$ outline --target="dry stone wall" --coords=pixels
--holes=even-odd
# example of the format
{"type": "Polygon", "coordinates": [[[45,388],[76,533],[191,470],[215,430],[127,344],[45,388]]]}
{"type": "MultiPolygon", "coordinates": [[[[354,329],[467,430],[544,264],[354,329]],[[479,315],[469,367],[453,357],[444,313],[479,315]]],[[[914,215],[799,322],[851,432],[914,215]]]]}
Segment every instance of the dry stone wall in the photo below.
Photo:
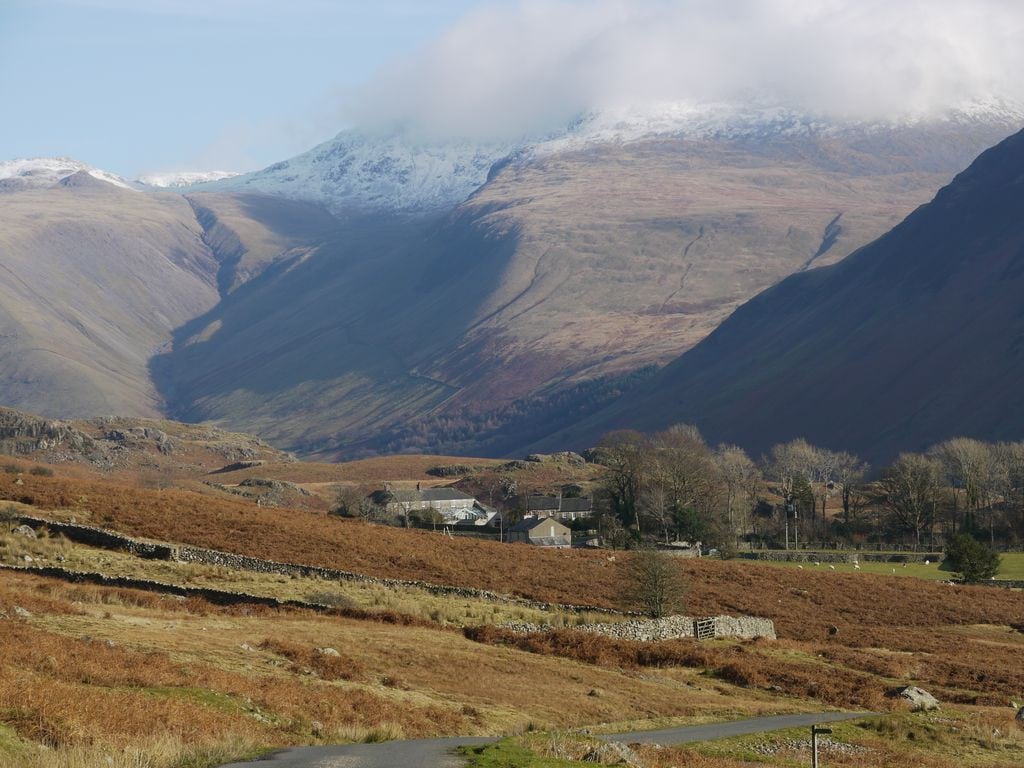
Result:
{"type": "MultiPolygon", "coordinates": [[[[598,634],[614,638],[644,642],[696,637],[697,621],[708,620],[714,621],[715,637],[756,638],[777,639],[773,622],[767,618],[743,616],[721,616],[709,617],[673,616],[657,619],[637,619],[621,622],[611,622],[575,626],[572,630],[598,634]]],[[[521,623],[503,625],[510,630],[525,633],[546,632],[556,629],[549,625],[521,623]]]]}
{"type": "Polygon", "coordinates": [[[18,516],[17,521],[36,529],[45,528],[75,542],[112,550],[128,552],[139,557],[224,567],[255,572],[323,579],[329,581],[349,581],[395,588],[413,588],[440,596],[463,597],[524,606],[543,611],[586,612],[590,613],[617,614],[622,612],[596,606],[547,603],[516,598],[485,590],[437,584],[416,580],[402,580],[377,577],[347,571],[290,563],[285,563],[203,548],[141,541],[109,530],[73,523],[68,523],[27,516],[18,516]]]}
{"type": "Polygon", "coordinates": [[[154,580],[125,577],[116,577],[94,572],[84,572],[56,566],[24,566],[0,564],[0,570],[12,571],[54,578],[74,583],[86,583],[113,588],[137,589],[159,593],[181,598],[198,597],[212,604],[225,606],[244,605],[260,605],[274,608],[285,607],[303,608],[321,611],[331,610],[330,606],[313,602],[290,600],[280,600],[275,598],[210,588],[182,586],[154,580]]]}

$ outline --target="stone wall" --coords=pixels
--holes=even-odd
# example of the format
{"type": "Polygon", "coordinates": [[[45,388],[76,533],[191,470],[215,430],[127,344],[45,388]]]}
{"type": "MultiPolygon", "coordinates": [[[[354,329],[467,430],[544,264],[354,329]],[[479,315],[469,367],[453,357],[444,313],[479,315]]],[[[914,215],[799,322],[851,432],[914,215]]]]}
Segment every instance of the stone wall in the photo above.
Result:
{"type": "Polygon", "coordinates": [[[105,549],[127,552],[140,558],[166,560],[172,559],[173,547],[164,544],[145,542],[103,529],[74,523],[68,523],[27,516],[17,516],[18,522],[36,529],[46,528],[52,533],[59,534],[74,542],[105,549]]]}
{"type": "Polygon", "coordinates": [[[592,613],[617,614],[621,612],[606,608],[586,605],[554,604],[516,598],[485,590],[436,584],[417,580],[404,580],[375,577],[347,571],[290,563],[284,563],[237,554],[185,545],[173,545],[141,541],[109,530],[73,523],[58,522],[30,516],[18,516],[17,521],[36,529],[45,528],[75,542],[107,549],[128,552],[139,557],[224,567],[255,572],[323,579],[329,581],[347,581],[378,585],[391,588],[411,588],[442,596],[471,598],[524,606],[543,611],[588,612],[592,613]]]}
{"type": "Polygon", "coordinates": [[[993,580],[986,580],[969,582],[959,581],[954,583],[970,586],[984,586],[999,587],[1011,589],[1024,589],[1024,580],[1016,580],[997,579],[993,580]]]}
{"type": "Polygon", "coordinates": [[[154,580],[124,577],[116,577],[94,572],[86,572],[52,566],[23,566],[0,564],[0,570],[12,571],[60,579],[74,583],[86,583],[113,588],[136,589],[161,593],[183,598],[196,597],[216,605],[259,605],[276,608],[283,607],[304,608],[314,610],[331,610],[329,606],[313,602],[290,600],[279,600],[275,598],[210,588],[182,586],[154,580]]]}
{"type": "MultiPolygon", "coordinates": [[[[636,619],[627,621],[581,625],[568,628],[577,631],[593,633],[615,638],[644,642],[696,637],[696,621],[706,619],[714,620],[716,637],[757,638],[776,639],[774,624],[770,619],[745,616],[724,616],[708,617],[672,616],[659,619],[636,619]]],[[[548,625],[521,623],[502,625],[517,632],[528,633],[552,631],[557,628],[548,625]]]]}

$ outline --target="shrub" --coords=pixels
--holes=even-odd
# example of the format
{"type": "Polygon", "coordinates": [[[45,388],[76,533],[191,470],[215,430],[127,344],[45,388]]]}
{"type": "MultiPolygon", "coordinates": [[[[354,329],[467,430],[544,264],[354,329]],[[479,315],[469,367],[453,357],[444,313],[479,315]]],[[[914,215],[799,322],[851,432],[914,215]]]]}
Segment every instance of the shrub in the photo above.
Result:
{"type": "Polygon", "coordinates": [[[54,473],[52,469],[48,467],[42,466],[37,466],[32,467],[29,471],[30,475],[45,477],[53,477],[54,473]]]}
{"type": "Polygon", "coordinates": [[[656,550],[640,550],[633,555],[627,566],[623,588],[623,600],[628,607],[640,610],[653,618],[661,618],[680,609],[684,587],[681,573],[677,562],[673,556],[656,550]]]}
{"type": "Polygon", "coordinates": [[[946,555],[953,570],[959,573],[965,581],[978,581],[990,579],[996,575],[1000,566],[1000,559],[999,555],[977,540],[967,534],[957,534],[947,547],[946,555]]]}

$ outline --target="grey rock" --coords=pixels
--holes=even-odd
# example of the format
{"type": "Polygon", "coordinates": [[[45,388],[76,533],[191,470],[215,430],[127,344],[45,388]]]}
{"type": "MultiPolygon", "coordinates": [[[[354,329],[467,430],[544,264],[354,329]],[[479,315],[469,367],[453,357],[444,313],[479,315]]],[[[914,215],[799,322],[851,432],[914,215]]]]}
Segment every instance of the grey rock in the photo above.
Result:
{"type": "Polygon", "coordinates": [[[13,534],[32,539],[38,538],[34,529],[27,525],[23,524],[15,528],[12,532],[13,534]]]}
{"type": "MultiPolygon", "coordinates": [[[[671,616],[660,619],[636,619],[620,622],[585,624],[570,627],[574,630],[597,634],[619,639],[646,642],[695,637],[695,616],[671,616]]],[[[716,637],[728,636],[748,639],[757,638],[776,639],[774,624],[770,619],[745,616],[736,617],[726,616],[707,617],[714,621],[716,637]]],[[[525,633],[548,632],[555,628],[545,624],[511,623],[502,626],[513,631],[525,633]]]]}
{"type": "Polygon", "coordinates": [[[20,618],[26,619],[31,617],[32,615],[29,611],[20,606],[14,606],[12,609],[12,613],[16,616],[20,618]]]}
{"type": "Polygon", "coordinates": [[[599,763],[605,765],[622,765],[638,767],[643,765],[640,759],[630,747],[620,742],[608,742],[594,745],[583,757],[583,762],[599,763]]]}
{"type": "Polygon", "coordinates": [[[323,656],[335,657],[339,657],[340,653],[336,649],[329,647],[325,647],[321,648],[316,648],[315,652],[323,656]]]}
{"type": "Polygon", "coordinates": [[[911,704],[913,711],[929,711],[939,709],[939,702],[933,695],[921,688],[914,686],[908,686],[895,691],[894,695],[907,701],[911,704]]]}

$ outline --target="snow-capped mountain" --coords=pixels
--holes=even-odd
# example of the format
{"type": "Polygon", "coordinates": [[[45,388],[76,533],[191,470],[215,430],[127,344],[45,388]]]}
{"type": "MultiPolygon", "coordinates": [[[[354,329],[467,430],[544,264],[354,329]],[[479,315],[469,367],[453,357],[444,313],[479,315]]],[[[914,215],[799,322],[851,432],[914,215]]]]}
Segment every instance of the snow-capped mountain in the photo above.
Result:
{"type": "Polygon", "coordinates": [[[255,172],[195,187],[199,190],[251,191],[322,202],[335,209],[362,208],[420,211],[446,207],[458,203],[485,181],[491,166],[517,147],[506,143],[477,143],[468,141],[421,143],[397,134],[382,139],[349,130],[305,153],[255,172]]]}
{"type": "Polygon", "coordinates": [[[659,137],[689,139],[747,140],[780,137],[809,137],[856,133],[870,134],[906,128],[948,125],[997,124],[1015,127],[1024,124],[1024,107],[997,100],[971,103],[937,117],[911,117],[889,122],[840,121],[773,104],[694,103],[676,102],[594,111],[580,116],[563,130],[515,141],[487,142],[464,140],[426,142],[399,131],[383,137],[349,130],[303,154],[255,172],[206,183],[193,182],[192,190],[248,191],[320,202],[334,209],[381,209],[410,212],[444,209],[462,201],[487,180],[490,169],[498,161],[522,162],[601,144],[619,144],[659,137]]]}
{"type": "Polygon", "coordinates": [[[66,157],[57,158],[29,158],[0,161],[0,189],[21,189],[50,187],[76,173],[84,171],[94,178],[125,189],[136,189],[135,185],[120,176],[91,166],[85,163],[66,157]]]}
{"type": "Polygon", "coordinates": [[[180,189],[203,183],[228,179],[238,176],[237,172],[215,170],[211,171],[192,171],[151,173],[140,176],[137,181],[142,184],[157,188],[180,189]]]}
{"type": "Polygon", "coordinates": [[[811,113],[777,104],[757,104],[670,102],[655,104],[640,108],[630,107],[589,112],[576,119],[564,133],[539,142],[528,150],[532,156],[573,150],[600,143],[625,143],[660,137],[674,137],[688,139],[746,140],[791,137],[835,136],[853,133],[865,134],[933,126],[970,126],[976,124],[1024,125],[1024,105],[995,99],[967,103],[937,115],[906,116],[887,120],[845,120],[811,113]]]}

